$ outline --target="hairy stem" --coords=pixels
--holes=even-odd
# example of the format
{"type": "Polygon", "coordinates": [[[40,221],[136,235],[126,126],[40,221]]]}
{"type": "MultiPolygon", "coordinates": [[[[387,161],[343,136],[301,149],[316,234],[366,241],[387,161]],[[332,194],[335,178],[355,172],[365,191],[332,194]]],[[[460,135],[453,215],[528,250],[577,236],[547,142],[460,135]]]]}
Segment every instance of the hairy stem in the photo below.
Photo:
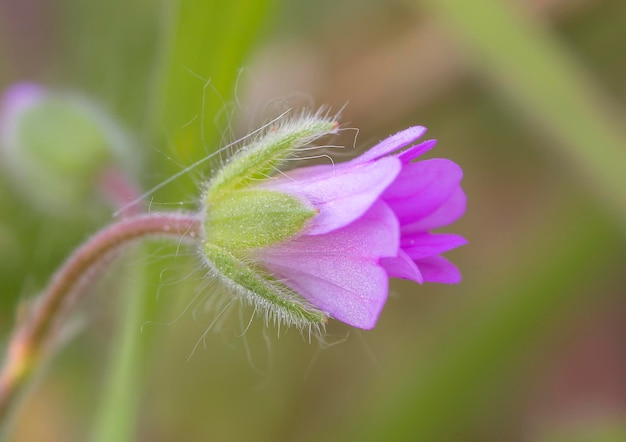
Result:
{"type": "Polygon", "coordinates": [[[54,335],[55,327],[75,303],[88,289],[106,266],[124,246],[139,240],[151,237],[161,237],[195,244],[202,235],[202,223],[196,214],[153,213],[122,219],[101,230],[75,251],[52,278],[48,286],[21,323],[16,328],[8,345],[4,364],[0,372],[0,419],[4,418],[21,389],[25,386],[31,374],[38,364],[54,335]]]}

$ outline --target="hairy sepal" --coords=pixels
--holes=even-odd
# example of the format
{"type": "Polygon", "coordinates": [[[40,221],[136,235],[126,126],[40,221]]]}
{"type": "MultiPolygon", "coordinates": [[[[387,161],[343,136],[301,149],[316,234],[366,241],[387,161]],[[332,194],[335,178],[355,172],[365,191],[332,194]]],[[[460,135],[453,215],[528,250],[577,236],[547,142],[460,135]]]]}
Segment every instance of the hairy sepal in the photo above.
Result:
{"type": "Polygon", "coordinates": [[[242,149],[232,157],[228,161],[214,177],[209,184],[205,197],[206,203],[210,204],[227,197],[233,192],[245,187],[255,180],[264,179],[273,174],[283,162],[294,155],[298,149],[311,143],[321,137],[334,132],[338,126],[337,122],[332,119],[318,115],[308,115],[295,119],[285,120],[272,127],[262,136],[242,149]]]}
{"type": "Polygon", "coordinates": [[[273,322],[277,324],[293,325],[302,330],[318,331],[325,326],[327,319],[326,315],[305,301],[290,289],[261,270],[237,257],[228,251],[209,242],[205,242],[203,248],[204,256],[208,264],[226,285],[234,289],[244,296],[254,307],[256,311],[264,312],[266,323],[273,322]]]}

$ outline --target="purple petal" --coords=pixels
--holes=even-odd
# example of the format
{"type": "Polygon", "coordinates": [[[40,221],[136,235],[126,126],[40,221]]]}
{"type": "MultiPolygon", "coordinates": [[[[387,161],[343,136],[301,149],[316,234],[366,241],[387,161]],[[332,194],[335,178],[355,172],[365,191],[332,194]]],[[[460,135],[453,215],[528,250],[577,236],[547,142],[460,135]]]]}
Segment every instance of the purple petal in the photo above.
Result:
{"type": "Polygon", "coordinates": [[[39,101],[45,95],[46,91],[43,87],[35,83],[22,82],[24,83],[18,83],[6,89],[0,101],[0,132],[7,133],[10,131],[12,122],[11,119],[21,112],[39,101]]]}
{"type": "Polygon", "coordinates": [[[431,159],[405,165],[395,181],[383,194],[383,198],[395,212],[402,224],[409,224],[417,221],[431,214],[445,203],[458,188],[462,177],[462,170],[457,164],[449,160],[441,159],[431,159]]]}
{"type": "Polygon", "coordinates": [[[375,160],[400,149],[410,144],[417,139],[424,135],[427,129],[421,126],[414,126],[389,137],[379,143],[358,157],[351,161],[351,163],[356,164],[375,160]]]}
{"type": "Polygon", "coordinates": [[[449,234],[434,234],[423,232],[405,235],[403,234],[401,240],[401,247],[411,259],[415,260],[428,257],[429,256],[438,255],[463,245],[467,244],[467,240],[459,235],[449,234]]]}
{"type": "Polygon", "coordinates": [[[451,224],[460,218],[466,212],[466,196],[461,187],[458,187],[449,198],[441,207],[431,214],[420,220],[410,224],[401,226],[403,233],[407,233],[425,231],[442,227],[451,224]]]}
{"type": "Polygon", "coordinates": [[[347,226],[324,235],[304,236],[284,244],[258,251],[256,257],[263,266],[282,282],[296,291],[317,307],[331,316],[355,327],[369,329],[374,326],[387,298],[388,286],[388,276],[378,261],[384,257],[392,257],[397,254],[399,243],[399,225],[392,211],[383,202],[377,202],[369,211],[356,221],[347,226]]]}
{"type": "Polygon", "coordinates": [[[448,260],[440,256],[433,256],[417,260],[415,261],[422,274],[426,282],[430,282],[450,284],[459,283],[462,278],[458,268],[448,260]]]}
{"type": "Polygon", "coordinates": [[[422,275],[414,261],[402,250],[400,249],[397,257],[389,258],[382,258],[380,262],[387,272],[389,277],[412,280],[421,284],[423,283],[423,279],[422,275]]]}
{"type": "Polygon", "coordinates": [[[434,139],[425,141],[417,145],[413,146],[402,152],[397,156],[404,164],[406,164],[430,150],[437,144],[437,140],[434,139]]]}
{"type": "Polygon", "coordinates": [[[37,102],[45,95],[46,91],[43,87],[35,83],[24,82],[15,84],[5,90],[2,99],[2,103],[3,107],[15,107],[13,106],[21,107],[25,105],[27,106],[37,102]]]}
{"type": "Polygon", "coordinates": [[[393,182],[400,172],[401,164],[397,158],[389,157],[372,162],[341,167],[325,166],[314,166],[315,170],[295,170],[289,179],[282,177],[262,183],[262,187],[291,194],[309,202],[319,210],[319,214],[313,219],[310,229],[306,234],[315,235],[324,234],[345,226],[362,216],[377,200],[389,185],[393,182]]]}

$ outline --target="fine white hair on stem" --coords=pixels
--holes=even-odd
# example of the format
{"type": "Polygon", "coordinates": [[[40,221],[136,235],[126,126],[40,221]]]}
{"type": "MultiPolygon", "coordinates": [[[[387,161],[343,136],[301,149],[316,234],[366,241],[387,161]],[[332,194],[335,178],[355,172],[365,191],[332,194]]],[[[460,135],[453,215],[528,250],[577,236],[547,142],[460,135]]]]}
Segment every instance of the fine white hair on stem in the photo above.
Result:
{"type": "Polygon", "coordinates": [[[383,375],[384,371],[374,351],[369,343],[368,343],[363,334],[360,330],[356,330],[356,334],[364,350],[367,357],[374,368],[378,373],[378,374],[383,375]]]}
{"type": "Polygon", "coordinates": [[[206,337],[213,327],[222,316],[232,305],[236,301],[233,299],[225,305],[219,312],[213,320],[198,339],[195,344],[187,360],[189,361],[193,356],[201,342],[206,349],[206,337]]]}
{"type": "Polygon", "coordinates": [[[199,301],[201,296],[203,293],[199,290],[194,296],[190,302],[188,302],[181,312],[171,320],[163,322],[159,321],[146,321],[142,324],[140,328],[140,332],[143,333],[145,326],[149,325],[153,325],[170,326],[176,323],[199,301]]]}
{"type": "Polygon", "coordinates": [[[317,159],[322,158],[327,158],[333,165],[335,164],[333,158],[328,154],[319,154],[317,155],[313,155],[305,157],[286,159],[286,161],[297,161],[297,160],[301,161],[317,159]]]}
{"type": "MultiPolygon", "coordinates": [[[[244,136],[224,145],[219,149],[207,155],[188,166],[184,167],[173,175],[157,184],[141,195],[126,204],[114,212],[113,216],[117,217],[127,209],[139,203],[179,178],[195,170],[200,166],[216,158],[221,158],[222,153],[226,152],[248,140],[261,137],[265,133],[272,130],[277,125],[289,125],[291,121],[306,118],[325,118],[337,120],[341,110],[330,117],[330,110],[327,108],[321,108],[314,112],[303,110],[297,115],[289,119],[285,118],[294,110],[292,108],[288,108],[271,120],[260,127],[244,136]]],[[[188,72],[192,75],[205,82],[203,89],[202,108],[200,118],[200,135],[202,143],[206,150],[206,139],[204,125],[204,117],[206,102],[206,89],[211,87],[225,109],[226,105],[223,99],[219,93],[212,85],[210,81],[191,71],[188,72]]],[[[307,142],[304,145],[296,149],[296,152],[318,149],[336,149],[344,146],[327,145],[323,146],[309,146],[307,142]]],[[[227,132],[232,135],[232,128],[231,126],[232,116],[230,114],[227,132]]],[[[199,119],[197,114],[189,121],[184,125],[186,126],[199,119]]],[[[310,156],[302,159],[309,159],[318,158],[322,156],[310,156]]],[[[172,159],[168,155],[167,159],[172,159]]]]}
{"type": "Polygon", "coordinates": [[[156,192],[182,176],[183,176],[203,164],[214,158],[224,151],[248,139],[257,135],[264,130],[268,128],[286,116],[291,110],[287,110],[258,129],[228,144],[188,166],[165,180],[156,185],[138,197],[126,204],[115,212],[112,216],[117,217],[127,209],[142,201],[156,192]]]}
{"type": "MultiPolygon", "coordinates": [[[[249,320],[247,324],[238,337],[242,338],[244,348],[248,362],[252,368],[256,373],[260,375],[265,375],[257,366],[253,361],[252,352],[248,340],[246,331],[249,329],[257,312],[253,311],[249,320]]],[[[239,308],[239,318],[240,324],[243,328],[243,310],[239,308]]]]}
{"type": "MultiPolygon", "coordinates": [[[[188,73],[203,83],[201,104],[200,123],[200,137],[202,146],[208,151],[205,128],[206,112],[206,103],[207,91],[209,88],[221,104],[220,109],[214,116],[213,121],[216,126],[219,119],[222,113],[225,112],[228,106],[224,98],[213,84],[211,78],[205,78],[191,69],[186,67],[185,69],[188,73]]],[[[232,138],[232,133],[233,133],[231,124],[233,111],[231,111],[231,115],[228,115],[227,122],[228,122],[223,135],[228,134],[232,138]]]]}

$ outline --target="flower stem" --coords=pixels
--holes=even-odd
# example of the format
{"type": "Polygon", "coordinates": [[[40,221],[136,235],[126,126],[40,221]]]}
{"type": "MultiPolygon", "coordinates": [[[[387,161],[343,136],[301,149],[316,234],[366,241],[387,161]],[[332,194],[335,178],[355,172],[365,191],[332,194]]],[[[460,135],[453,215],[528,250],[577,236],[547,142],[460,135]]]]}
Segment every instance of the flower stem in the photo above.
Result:
{"type": "MultiPolygon", "coordinates": [[[[130,268],[124,268],[124,277],[116,289],[121,302],[116,305],[118,322],[111,340],[108,361],[104,383],[97,394],[98,402],[95,420],[92,426],[92,441],[132,440],[136,424],[139,393],[141,387],[140,368],[145,355],[143,349],[146,340],[141,340],[137,332],[144,319],[147,298],[144,293],[148,269],[146,263],[136,263],[130,268]]],[[[132,177],[119,167],[109,166],[100,170],[99,187],[101,192],[117,210],[119,216],[126,217],[143,213],[144,206],[141,196],[142,192],[132,177]]],[[[145,251],[145,247],[137,247],[134,252],[141,254],[145,251]]]]}
{"type": "Polygon", "coordinates": [[[105,267],[115,257],[122,247],[139,240],[151,237],[162,237],[195,244],[202,235],[202,224],[198,216],[193,214],[152,213],[122,219],[108,226],[96,234],[74,252],[52,278],[46,289],[21,323],[16,328],[8,345],[5,361],[0,373],[0,419],[5,418],[11,406],[35,369],[53,339],[55,327],[87,290],[105,267]]]}

